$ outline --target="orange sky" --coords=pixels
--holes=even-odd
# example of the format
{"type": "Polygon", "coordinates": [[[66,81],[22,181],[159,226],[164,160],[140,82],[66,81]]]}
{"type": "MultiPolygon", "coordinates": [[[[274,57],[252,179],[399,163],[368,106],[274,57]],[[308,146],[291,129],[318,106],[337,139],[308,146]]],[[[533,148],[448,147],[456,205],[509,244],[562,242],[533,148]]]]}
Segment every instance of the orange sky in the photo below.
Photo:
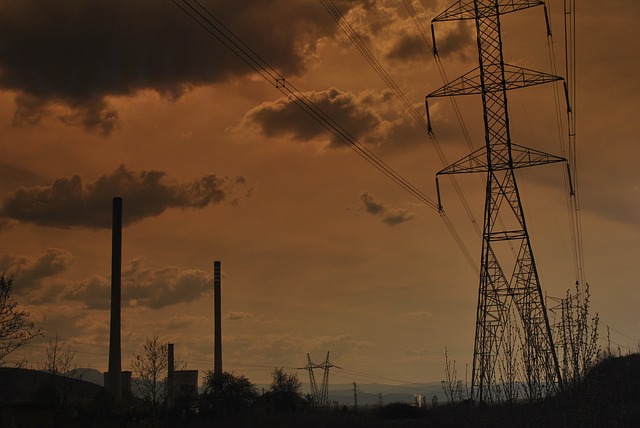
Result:
{"type": "MultiPolygon", "coordinates": [[[[77,351],[78,364],[105,370],[107,362],[111,196],[124,197],[123,290],[123,368],[148,335],[176,343],[176,353],[194,369],[212,369],[212,261],[222,260],[225,368],[265,383],[273,366],[303,367],[308,353],[319,362],[329,350],[334,364],[372,376],[335,371],[335,382],[438,381],[443,377],[445,347],[461,368],[472,360],[478,279],[436,212],[414,199],[282,98],[282,94],[227,51],[169,1],[61,1],[45,5],[33,0],[0,1],[0,233],[5,244],[0,255],[0,268],[15,277],[16,295],[48,337],[58,333],[77,351]]],[[[624,350],[637,350],[640,334],[638,277],[640,193],[637,105],[640,46],[635,31],[640,5],[632,0],[601,2],[585,0],[578,4],[577,118],[580,189],[587,282],[591,284],[592,308],[611,329],[611,339],[624,350]]],[[[229,28],[389,165],[435,200],[434,176],[442,166],[431,143],[318,2],[282,0],[205,3],[229,28]]],[[[424,96],[442,85],[435,63],[399,0],[336,3],[407,97],[422,113],[424,96]]],[[[563,179],[564,167],[551,165],[517,173],[543,288],[548,295],[561,297],[575,283],[563,179]]],[[[549,85],[512,92],[509,99],[514,143],[559,154],[553,88],[549,85]]],[[[504,16],[505,57],[510,64],[551,72],[542,7],[504,16]]],[[[450,79],[478,66],[472,27],[440,23],[436,28],[442,62],[450,79]]],[[[431,102],[433,128],[450,163],[469,153],[448,100],[431,102]]],[[[480,258],[480,243],[450,183],[441,179],[445,209],[475,260],[480,258]]],[[[483,144],[480,97],[458,99],[474,145],[483,144]]],[[[477,220],[481,222],[484,194],[480,176],[458,178],[477,220]]],[[[561,4],[550,2],[557,62],[563,65],[561,4]]],[[[43,359],[46,338],[9,357],[36,365],[43,359]]],[[[415,1],[426,26],[449,2],[415,1]]]]}

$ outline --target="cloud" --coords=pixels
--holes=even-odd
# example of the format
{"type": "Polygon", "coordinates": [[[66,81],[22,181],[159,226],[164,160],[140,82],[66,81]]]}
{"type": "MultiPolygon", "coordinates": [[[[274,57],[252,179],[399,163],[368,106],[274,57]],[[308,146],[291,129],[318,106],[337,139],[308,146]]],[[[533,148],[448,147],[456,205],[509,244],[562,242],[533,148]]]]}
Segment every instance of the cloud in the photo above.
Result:
{"type": "Polygon", "coordinates": [[[381,217],[384,223],[391,227],[413,219],[415,215],[406,209],[389,209],[384,203],[376,202],[373,196],[366,192],[361,194],[362,209],[366,212],[375,216],[381,217]]]}
{"type": "Polygon", "coordinates": [[[181,315],[172,317],[160,323],[161,326],[169,330],[183,330],[194,325],[203,325],[211,323],[211,319],[203,317],[199,317],[186,315],[181,315]]]}
{"type": "Polygon", "coordinates": [[[123,165],[109,174],[103,175],[94,181],[84,184],[78,175],[56,179],[52,185],[20,188],[6,198],[0,208],[0,217],[17,220],[47,227],[74,228],[80,227],[93,229],[110,228],[112,220],[112,197],[117,196],[123,197],[123,225],[129,225],[148,217],[158,216],[168,208],[202,208],[226,200],[235,184],[243,184],[244,178],[219,178],[214,175],[209,175],[187,183],[179,183],[166,176],[166,172],[150,170],[138,172],[130,171],[123,165]]]}
{"type": "Polygon", "coordinates": [[[250,334],[225,337],[225,348],[231,358],[241,356],[248,361],[263,364],[266,362],[276,362],[283,365],[295,364],[296,356],[306,353],[304,344],[300,338],[287,334],[262,334],[258,335],[250,334]]]}
{"type": "Polygon", "coordinates": [[[423,350],[406,350],[405,352],[405,356],[412,357],[429,357],[432,355],[430,351],[425,349],[421,349],[423,350]]]}
{"type": "Polygon", "coordinates": [[[376,215],[382,215],[385,213],[386,209],[383,204],[378,203],[374,201],[373,197],[367,193],[361,194],[361,198],[365,211],[371,214],[376,215]]]}
{"type": "MultiPolygon", "coordinates": [[[[122,306],[127,307],[145,307],[153,309],[158,309],[183,303],[193,302],[212,292],[213,286],[212,274],[201,270],[182,269],[172,266],[156,269],[146,267],[143,259],[138,258],[131,261],[128,267],[123,269],[121,281],[122,291],[122,306]]],[[[110,277],[97,275],[82,281],[67,283],[57,293],[60,300],[82,302],[88,309],[107,309],[110,304],[110,277]]]]}
{"type": "Polygon", "coordinates": [[[42,326],[46,336],[54,336],[58,331],[63,340],[67,341],[75,339],[83,338],[82,342],[108,343],[109,325],[109,316],[108,312],[102,313],[96,313],[79,310],[77,307],[65,304],[50,304],[46,303],[36,308],[34,315],[39,313],[40,317],[36,320],[37,324],[42,326]]]}
{"type": "MultiPolygon", "coordinates": [[[[106,309],[110,307],[110,287],[111,283],[109,277],[98,275],[94,275],[89,278],[75,282],[57,283],[44,288],[31,296],[31,300],[37,303],[42,303],[52,301],[72,301],[81,302],[86,309],[106,309]]],[[[123,292],[126,290],[123,285],[123,292]]],[[[124,297],[122,302],[125,303],[124,297]]]]}
{"type": "Polygon", "coordinates": [[[128,291],[123,291],[124,297],[128,300],[130,305],[140,305],[156,309],[180,303],[187,303],[195,301],[213,291],[213,279],[211,274],[200,270],[182,270],[174,266],[153,270],[143,267],[141,258],[131,262],[131,267],[124,272],[123,278],[128,291]]]}
{"type": "MultiPolygon", "coordinates": [[[[53,115],[52,105],[57,103],[67,107],[71,112],[58,117],[62,122],[107,135],[113,131],[119,116],[108,104],[107,96],[130,96],[149,88],[170,99],[176,99],[192,87],[222,82],[251,73],[252,69],[242,62],[170,1],[142,0],[62,0],[43,3],[37,0],[0,0],[0,89],[17,91],[14,124],[32,126],[53,115]]],[[[306,60],[315,52],[318,40],[333,32],[335,25],[331,20],[317,20],[318,9],[310,7],[306,0],[274,0],[246,1],[202,1],[207,8],[250,47],[273,66],[288,76],[299,74],[307,68],[306,60]]]]}
{"type": "Polygon", "coordinates": [[[475,35],[472,29],[472,25],[470,22],[460,21],[458,23],[448,26],[449,28],[445,30],[446,25],[440,25],[436,30],[436,45],[439,57],[457,57],[461,60],[465,61],[471,59],[471,53],[477,46],[475,39],[475,35]]]}
{"type": "MultiPolygon", "coordinates": [[[[407,63],[413,61],[420,61],[424,63],[432,54],[430,47],[431,37],[427,35],[428,41],[420,34],[412,18],[407,13],[406,8],[391,2],[377,1],[365,7],[354,7],[347,10],[343,8],[345,18],[378,59],[383,58],[388,61],[391,67],[398,61],[407,63]]],[[[436,42],[441,57],[456,56],[463,61],[472,58],[470,54],[476,45],[472,24],[465,22],[456,23],[442,23],[436,26],[436,42]]],[[[412,1],[416,14],[416,19],[423,22],[428,22],[443,9],[434,4],[428,6],[412,1]]]]}
{"type": "Polygon", "coordinates": [[[42,279],[54,276],[62,272],[66,271],[74,259],[73,255],[67,249],[48,248],[45,253],[37,257],[25,256],[6,255],[0,258],[0,270],[8,276],[13,277],[15,290],[18,294],[22,294],[26,291],[39,287],[42,279]]]}
{"type": "Polygon", "coordinates": [[[230,321],[243,321],[251,317],[251,314],[245,313],[244,312],[230,311],[224,318],[230,321]]]}
{"type": "MultiPolygon", "coordinates": [[[[407,63],[415,61],[421,61],[423,67],[432,55],[430,35],[425,36],[430,40],[425,40],[416,27],[412,17],[408,15],[405,7],[393,2],[377,1],[364,4],[359,3],[356,7],[347,8],[347,1],[338,6],[347,22],[358,35],[360,41],[364,43],[376,58],[386,60],[385,68],[393,68],[398,62],[407,63]]],[[[456,23],[442,23],[436,26],[436,43],[441,57],[457,57],[461,60],[468,60],[473,57],[472,50],[476,47],[473,26],[470,22],[460,22],[456,23]]],[[[413,8],[416,13],[416,19],[423,22],[428,22],[444,9],[434,4],[424,5],[414,1],[413,8]]],[[[336,39],[342,42],[346,47],[353,44],[345,34],[337,34],[336,39]]]]}
{"type": "Polygon", "coordinates": [[[44,179],[38,175],[24,169],[4,163],[0,163],[0,191],[4,192],[8,192],[20,186],[24,186],[25,184],[31,185],[35,185],[43,182],[44,179]]]}
{"type": "Polygon", "coordinates": [[[422,37],[414,34],[405,34],[398,38],[387,53],[386,57],[391,60],[402,60],[406,61],[410,59],[417,59],[424,60],[428,59],[429,49],[422,37]]]}
{"type": "Polygon", "coordinates": [[[320,362],[315,360],[317,357],[318,359],[321,354],[324,359],[327,350],[330,350],[332,357],[341,357],[350,354],[356,354],[362,352],[371,347],[373,343],[369,341],[356,339],[346,333],[342,335],[334,336],[321,336],[313,338],[312,345],[311,347],[315,353],[314,362],[320,362]]]}
{"type": "MultiPolygon", "coordinates": [[[[332,88],[322,91],[312,91],[301,95],[309,100],[323,112],[351,135],[363,143],[379,143],[385,140],[396,128],[402,124],[402,120],[395,117],[385,118],[380,113],[393,96],[389,89],[377,94],[371,91],[364,91],[358,94],[342,91],[336,88],[332,88]]],[[[330,138],[332,147],[346,147],[343,142],[311,117],[297,105],[295,101],[287,97],[283,97],[273,102],[266,102],[248,111],[240,126],[257,126],[262,134],[268,137],[289,137],[299,141],[310,141],[320,137],[330,138]]]]}

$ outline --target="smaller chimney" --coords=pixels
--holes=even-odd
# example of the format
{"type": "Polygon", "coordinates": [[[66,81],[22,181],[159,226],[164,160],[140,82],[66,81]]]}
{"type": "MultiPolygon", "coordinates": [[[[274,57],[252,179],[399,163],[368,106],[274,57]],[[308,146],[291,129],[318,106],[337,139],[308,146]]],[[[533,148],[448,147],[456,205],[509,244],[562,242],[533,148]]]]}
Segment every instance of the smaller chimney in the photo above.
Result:
{"type": "Polygon", "coordinates": [[[222,392],[222,339],[221,316],[221,261],[214,261],[214,393],[218,394],[222,392]]]}

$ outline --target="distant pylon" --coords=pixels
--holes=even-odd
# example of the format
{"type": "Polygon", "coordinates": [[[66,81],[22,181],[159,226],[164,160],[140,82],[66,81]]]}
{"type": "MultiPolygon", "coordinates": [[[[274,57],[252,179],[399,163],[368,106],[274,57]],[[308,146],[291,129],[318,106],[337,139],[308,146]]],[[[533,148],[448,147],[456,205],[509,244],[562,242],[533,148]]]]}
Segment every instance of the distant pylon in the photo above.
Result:
{"type": "Polygon", "coordinates": [[[326,360],[321,364],[313,364],[309,355],[307,353],[308,363],[304,368],[299,368],[309,371],[310,387],[310,392],[314,405],[321,407],[325,407],[329,405],[328,394],[329,372],[330,367],[341,368],[334,365],[329,362],[329,352],[327,352],[326,360]],[[323,369],[323,377],[321,385],[318,387],[314,372],[315,368],[319,369],[323,369]]]}
{"type": "MultiPolygon", "coordinates": [[[[530,398],[538,398],[563,384],[553,339],[516,181],[515,169],[566,161],[560,157],[513,144],[511,140],[507,102],[507,90],[563,80],[559,77],[507,64],[503,61],[500,15],[542,5],[544,1],[530,0],[467,0],[457,2],[432,20],[432,35],[434,22],[474,19],[476,29],[480,66],[430,94],[426,98],[476,94],[482,95],[485,138],[484,146],[437,173],[437,177],[441,175],[478,172],[486,173],[486,190],[480,274],[472,378],[471,398],[482,402],[516,398],[518,385],[525,385],[524,394],[530,398]]],[[[438,55],[434,39],[434,54],[438,55]]]]}

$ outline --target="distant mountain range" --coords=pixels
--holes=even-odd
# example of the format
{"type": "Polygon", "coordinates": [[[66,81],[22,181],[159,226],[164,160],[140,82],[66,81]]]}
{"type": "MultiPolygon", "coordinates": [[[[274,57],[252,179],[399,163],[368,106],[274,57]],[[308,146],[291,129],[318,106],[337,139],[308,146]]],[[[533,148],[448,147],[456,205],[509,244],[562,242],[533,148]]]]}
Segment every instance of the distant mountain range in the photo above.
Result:
{"type": "MultiPolygon", "coordinates": [[[[434,396],[436,396],[439,403],[446,403],[446,397],[439,381],[430,383],[424,383],[397,385],[375,384],[357,384],[357,398],[359,406],[370,406],[397,402],[414,403],[417,394],[424,396],[427,404],[431,404],[434,396]]],[[[354,401],[353,384],[329,384],[329,398],[330,402],[337,402],[339,406],[354,406],[354,401]]],[[[76,378],[102,386],[104,385],[103,373],[94,369],[83,368],[81,369],[76,369],[76,378]]],[[[304,394],[308,392],[308,382],[305,382],[302,389],[304,394]]],[[[268,389],[268,385],[257,385],[259,391],[268,389]]]]}
{"type": "MultiPolygon", "coordinates": [[[[430,383],[421,383],[397,385],[377,384],[357,384],[357,396],[358,406],[371,406],[400,402],[414,404],[416,399],[416,395],[423,395],[427,405],[432,404],[434,395],[437,397],[437,402],[441,404],[446,403],[446,397],[440,382],[432,382],[430,383]]],[[[354,397],[353,384],[329,384],[329,401],[333,404],[350,406],[354,406],[354,397]]],[[[309,392],[309,386],[308,382],[303,382],[302,391],[305,394],[309,392]]],[[[258,390],[266,391],[269,387],[268,385],[258,384],[258,390]]]]}
{"type": "MultiPolygon", "coordinates": [[[[414,403],[417,395],[423,396],[427,404],[431,404],[434,396],[436,396],[439,403],[444,403],[446,400],[441,384],[435,383],[428,383],[397,385],[375,384],[357,384],[357,400],[359,406],[370,406],[397,402],[414,403]]],[[[354,393],[352,384],[338,385],[329,385],[329,401],[336,402],[340,405],[354,406],[354,393]]]]}
{"type": "Polygon", "coordinates": [[[72,377],[96,384],[104,387],[104,374],[96,369],[86,368],[77,368],[71,372],[71,377],[72,377]]]}

